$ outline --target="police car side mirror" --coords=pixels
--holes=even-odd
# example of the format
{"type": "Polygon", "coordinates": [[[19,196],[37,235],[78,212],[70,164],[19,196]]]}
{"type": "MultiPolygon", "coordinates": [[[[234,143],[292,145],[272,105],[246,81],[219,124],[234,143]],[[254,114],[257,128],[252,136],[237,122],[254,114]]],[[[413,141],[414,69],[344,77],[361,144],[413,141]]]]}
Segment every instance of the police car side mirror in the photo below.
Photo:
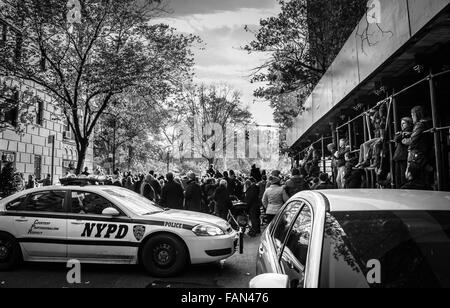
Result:
{"type": "Polygon", "coordinates": [[[289,286],[289,277],[286,275],[269,273],[267,274],[263,274],[258,276],[254,278],[250,281],[249,286],[252,289],[279,289],[288,288],[289,286]]]}
{"type": "Polygon", "coordinates": [[[103,210],[102,215],[107,216],[118,216],[121,214],[114,208],[110,208],[112,207],[108,208],[107,208],[103,210]]]}

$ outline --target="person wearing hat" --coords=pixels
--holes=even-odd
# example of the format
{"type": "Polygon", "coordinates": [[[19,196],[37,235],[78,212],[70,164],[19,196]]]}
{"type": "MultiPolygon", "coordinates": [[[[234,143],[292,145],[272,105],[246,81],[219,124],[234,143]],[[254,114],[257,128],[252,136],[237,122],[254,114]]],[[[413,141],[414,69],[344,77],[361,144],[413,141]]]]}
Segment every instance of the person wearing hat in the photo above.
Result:
{"type": "Polygon", "coordinates": [[[272,175],[269,179],[270,186],[266,190],[263,196],[262,201],[263,205],[266,209],[266,215],[267,221],[269,224],[278,213],[284,204],[287,200],[285,197],[284,190],[281,184],[281,178],[272,175]]]}
{"type": "Polygon", "coordinates": [[[201,188],[197,181],[196,175],[192,172],[188,174],[188,179],[185,191],[185,209],[189,211],[202,212],[202,193],[201,188]]]}

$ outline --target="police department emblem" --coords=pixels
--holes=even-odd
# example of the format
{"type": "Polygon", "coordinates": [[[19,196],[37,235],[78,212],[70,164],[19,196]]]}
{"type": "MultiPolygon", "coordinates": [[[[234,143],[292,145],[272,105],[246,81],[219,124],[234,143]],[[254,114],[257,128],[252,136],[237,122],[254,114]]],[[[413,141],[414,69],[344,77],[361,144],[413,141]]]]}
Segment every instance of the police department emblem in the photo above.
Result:
{"type": "Polygon", "coordinates": [[[141,241],[143,238],[145,234],[145,226],[139,225],[135,226],[133,228],[134,237],[135,237],[137,241],[141,241]]]}

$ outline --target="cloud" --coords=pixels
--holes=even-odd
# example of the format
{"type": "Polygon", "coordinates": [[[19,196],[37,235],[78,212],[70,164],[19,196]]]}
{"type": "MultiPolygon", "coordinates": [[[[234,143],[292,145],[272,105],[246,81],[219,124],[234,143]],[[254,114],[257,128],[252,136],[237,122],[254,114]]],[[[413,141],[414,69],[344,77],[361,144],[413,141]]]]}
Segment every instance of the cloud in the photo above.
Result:
{"type": "Polygon", "coordinates": [[[174,16],[183,16],[197,14],[215,13],[219,12],[230,11],[236,11],[243,8],[269,9],[274,7],[275,0],[167,0],[168,6],[174,10],[174,16]]]}
{"type": "Polygon", "coordinates": [[[242,101],[249,106],[255,120],[260,124],[273,124],[273,111],[267,102],[256,100],[252,93],[263,84],[251,84],[249,76],[252,70],[263,62],[267,58],[268,54],[249,54],[241,48],[254,39],[254,34],[245,31],[243,26],[248,25],[254,29],[258,27],[260,19],[276,15],[280,11],[276,0],[171,0],[171,4],[175,11],[174,15],[155,21],[166,23],[183,33],[191,33],[199,36],[205,43],[205,50],[194,49],[196,63],[194,70],[196,74],[195,81],[204,84],[225,82],[242,93],[242,101]]]}

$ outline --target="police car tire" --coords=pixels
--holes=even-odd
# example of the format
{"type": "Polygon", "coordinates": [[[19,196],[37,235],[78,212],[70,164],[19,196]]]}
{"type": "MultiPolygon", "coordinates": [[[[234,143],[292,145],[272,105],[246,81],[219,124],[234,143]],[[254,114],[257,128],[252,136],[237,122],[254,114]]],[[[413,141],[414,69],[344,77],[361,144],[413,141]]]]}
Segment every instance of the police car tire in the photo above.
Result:
{"type": "Polygon", "coordinates": [[[172,277],[179,273],[186,268],[187,262],[187,249],[183,243],[179,239],[172,235],[164,234],[160,234],[162,235],[157,235],[149,239],[145,244],[142,250],[141,259],[143,265],[146,270],[150,275],[161,278],[172,277]],[[160,266],[154,261],[153,254],[154,249],[162,244],[167,244],[171,246],[175,251],[176,256],[173,264],[169,267],[164,268],[160,266]]]}
{"type": "Polygon", "coordinates": [[[10,241],[12,244],[12,250],[10,254],[11,254],[9,260],[5,262],[0,262],[0,271],[7,271],[12,269],[21,261],[22,257],[20,247],[16,239],[12,236],[8,234],[0,232],[0,241],[5,240],[10,241]]]}

